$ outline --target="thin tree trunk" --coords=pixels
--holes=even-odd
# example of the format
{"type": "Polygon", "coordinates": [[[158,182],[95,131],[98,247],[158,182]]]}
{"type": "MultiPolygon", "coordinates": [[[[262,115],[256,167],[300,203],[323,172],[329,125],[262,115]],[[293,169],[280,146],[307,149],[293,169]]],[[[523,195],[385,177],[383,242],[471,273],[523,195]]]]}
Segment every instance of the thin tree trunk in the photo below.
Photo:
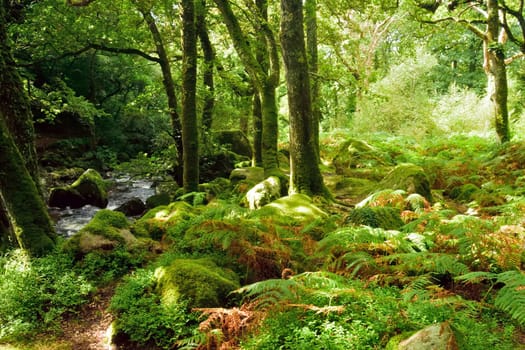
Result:
{"type": "Polygon", "coordinates": [[[317,19],[317,0],[306,0],[304,5],[305,11],[306,41],[306,47],[308,62],[310,82],[311,82],[312,119],[312,133],[311,137],[313,141],[317,156],[320,158],[319,153],[319,124],[322,117],[320,106],[319,90],[318,59],[317,19]]]}
{"type": "Polygon", "coordinates": [[[495,127],[498,137],[502,143],[510,141],[510,133],[508,119],[508,84],[506,70],[505,59],[502,45],[499,41],[501,27],[500,24],[498,0],[487,0],[487,39],[484,43],[485,63],[485,69],[488,79],[488,94],[493,107],[495,127]]]}
{"type": "MultiPolygon", "coordinates": [[[[263,34],[267,49],[265,53],[269,61],[269,65],[267,69],[258,61],[258,57],[254,55],[247,39],[242,30],[240,25],[227,0],[214,0],[221,13],[226,26],[232,39],[235,48],[261,99],[262,121],[262,135],[261,139],[262,157],[262,161],[266,177],[279,172],[278,167],[277,149],[278,131],[277,107],[275,95],[275,90],[279,82],[279,60],[277,50],[277,46],[272,32],[262,13],[260,20],[260,29],[263,34]]],[[[266,6],[266,1],[262,0],[257,6],[266,6]]]]}
{"type": "Polygon", "coordinates": [[[184,153],[182,137],[182,126],[180,117],[178,113],[177,99],[175,90],[175,86],[172,75],[170,62],[166,52],[162,37],[156,23],[155,19],[149,9],[146,9],[139,7],[139,10],[142,14],[147,24],[156,47],[156,51],[159,58],[159,65],[160,65],[163,78],[163,83],[168,102],[169,113],[171,118],[172,130],[172,134],[178,153],[178,164],[176,166],[176,172],[177,182],[182,183],[182,174],[181,170],[183,163],[183,155],[184,153]]]}
{"type": "Polygon", "coordinates": [[[290,193],[302,193],[310,195],[328,195],[318,164],[318,158],[314,142],[311,137],[312,133],[312,111],[307,60],[304,38],[302,0],[281,0],[281,41],[288,93],[288,99],[290,118],[290,156],[291,160],[290,193]]]}
{"type": "Polygon", "coordinates": [[[199,139],[197,118],[196,103],[197,57],[197,40],[195,18],[195,4],[194,0],[181,0],[182,12],[182,36],[183,58],[182,113],[182,134],[184,153],[183,187],[186,193],[198,191],[199,177],[199,139]]]}
{"type": "Polygon", "coordinates": [[[252,162],[254,166],[258,166],[259,167],[263,165],[262,158],[262,125],[263,127],[262,118],[262,110],[260,97],[257,92],[253,94],[252,108],[253,120],[253,150],[254,148],[253,160],[252,162]]]}
{"type": "Polygon", "coordinates": [[[208,135],[211,131],[213,119],[213,112],[215,99],[214,92],[214,65],[215,55],[208,33],[206,22],[206,0],[199,0],[197,5],[196,26],[197,31],[204,57],[203,74],[203,83],[206,89],[204,96],[204,102],[202,114],[202,127],[203,135],[206,141],[208,139],[208,135]]]}

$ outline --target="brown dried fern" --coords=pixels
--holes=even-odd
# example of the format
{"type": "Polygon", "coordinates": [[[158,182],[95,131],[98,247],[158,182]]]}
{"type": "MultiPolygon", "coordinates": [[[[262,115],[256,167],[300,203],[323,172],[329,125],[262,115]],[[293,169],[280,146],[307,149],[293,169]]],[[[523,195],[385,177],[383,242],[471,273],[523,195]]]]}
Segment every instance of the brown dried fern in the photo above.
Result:
{"type": "Polygon", "coordinates": [[[267,313],[256,309],[256,302],[242,304],[238,309],[237,307],[229,309],[221,308],[197,308],[192,310],[201,312],[204,316],[208,315],[207,319],[200,323],[198,330],[206,335],[206,343],[198,345],[197,350],[217,350],[238,349],[240,339],[248,332],[252,330],[261,323],[267,313]]]}

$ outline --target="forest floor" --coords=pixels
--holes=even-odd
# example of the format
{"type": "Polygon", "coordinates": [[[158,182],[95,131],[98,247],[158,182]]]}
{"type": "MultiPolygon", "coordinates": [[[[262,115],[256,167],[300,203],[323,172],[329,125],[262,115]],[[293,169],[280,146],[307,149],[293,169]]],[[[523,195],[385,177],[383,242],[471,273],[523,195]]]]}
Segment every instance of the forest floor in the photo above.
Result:
{"type": "Polygon", "coordinates": [[[90,302],[83,307],[78,314],[71,315],[63,320],[61,325],[63,334],[58,338],[69,345],[68,349],[77,350],[107,350],[109,345],[107,337],[108,330],[113,320],[112,316],[107,310],[115,289],[115,284],[113,284],[99,289],[90,302]]]}
{"type": "Polygon", "coordinates": [[[36,339],[32,339],[30,343],[26,345],[22,343],[16,345],[0,344],[0,350],[106,350],[111,349],[107,336],[108,330],[113,320],[112,316],[107,310],[112,296],[115,290],[116,284],[112,284],[98,289],[91,299],[89,303],[85,304],[77,313],[66,316],[60,323],[61,331],[56,335],[51,335],[43,334],[36,339]]]}

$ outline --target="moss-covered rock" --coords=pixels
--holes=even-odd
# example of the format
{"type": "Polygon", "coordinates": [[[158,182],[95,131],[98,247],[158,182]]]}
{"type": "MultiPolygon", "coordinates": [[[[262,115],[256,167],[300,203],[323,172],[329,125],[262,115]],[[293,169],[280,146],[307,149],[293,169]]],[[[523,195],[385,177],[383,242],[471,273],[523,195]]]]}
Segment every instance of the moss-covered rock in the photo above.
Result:
{"type": "Polygon", "coordinates": [[[387,164],[389,159],[388,154],[382,152],[364,141],[355,139],[349,139],[342,144],[339,149],[332,162],[336,170],[336,174],[347,174],[348,170],[353,168],[374,167],[387,164]]]}
{"type": "Polygon", "coordinates": [[[387,350],[455,350],[459,349],[454,333],[447,322],[442,322],[444,323],[433,324],[417,332],[408,338],[403,340],[401,337],[395,337],[389,341],[386,347],[387,350]]]}
{"type": "Polygon", "coordinates": [[[396,230],[402,227],[404,224],[401,218],[399,209],[391,207],[364,207],[353,209],[345,219],[346,224],[364,225],[376,228],[379,227],[388,230],[396,230]]]}
{"type": "Polygon", "coordinates": [[[137,238],[129,231],[129,222],[123,213],[104,209],[97,212],[93,218],[89,223],[70,238],[66,243],[64,247],[65,250],[71,251],[77,255],[85,255],[92,251],[99,250],[112,250],[119,246],[130,246],[137,242],[137,238]]]}
{"type": "Polygon", "coordinates": [[[171,197],[168,193],[164,192],[163,192],[151,196],[146,199],[146,206],[148,209],[152,209],[159,206],[163,206],[168,205],[171,201],[171,197]]]}
{"type": "Polygon", "coordinates": [[[264,180],[264,169],[260,167],[249,167],[247,168],[237,168],[232,171],[229,177],[230,181],[231,181],[232,185],[235,185],[242,181],[250,183],[253,185],[260,182],[264,180]]]}
{"type": "Polygon", "coordinates": [[[422,167],[409,163],[404,163],[398,165],[394,168],[385,176],[380,185],[384,188],[392,189],[396,190],[397,189],[403,190],[410,194],[411,193],[417,193],[425,197],[429,202],[433,202],[429,179],[422,167]]]}
{"type": "Polygon", "coordinates": [[[50,193],[49,200],[49,205],[55,207],[66,208],[64,207],[78,208],[88,204],[96,206],[100,208],[105,208],[108,202],[106,184],[100,174],[95,169],[88,169],[74,182],[71,185],[53,188],[50,193]]]}
{"type": "Polygon", "coordinates": [[[257,211],[257,215],[264,215],[278,217],[289,217],[301,221],[312,221],[318,219],[326,218],[329,215],[315,205],[309,196],[302,194],[295,194],[280,198],[264,206],[257,211]]]}
{"type": "Polygon", "coordinates": [[[231,271],[219,267],[210,259],[177,259],[173,261],[167,266],[160,267],[154,272],[158,282],[157,287],[160,294],[162,302],[167,305],[172,305],[183,299],[188,301],[190,307],[216,307],[227,305],[227,297],[230,292],[240,287],[239,281],[237,275],[231,271]]]}
{"type": "Polygon", "coordinates": [[[178,202],[174,202],[164,206],[159,206],[150,210],[142,217],[133,224],[131,231],[138,237],[149,237],[157,240],[162,238],[167,232],[168,228],[182,221],[188,220],[194,217],[194,208],[189,204],[183,201],[178,202]]]}
{"type": "Polygon", "coordinates": [[[115,211],[118,211],[123,213],[124,215],[129,216],[136,216],[140,215],[146,210],[146,206],[143,201],[139,198],[137,197],[133,197],[128,200],[115,209],[115,211]]]}
{"type": "Polygon", "coordinates": [[[271,176],[266,179],[253,187],[247,192],[246,197],[246,201],[250,209],[258,209],[276,199],[280,197],[281,191],[281,182],[278,176],[271,176]]]}

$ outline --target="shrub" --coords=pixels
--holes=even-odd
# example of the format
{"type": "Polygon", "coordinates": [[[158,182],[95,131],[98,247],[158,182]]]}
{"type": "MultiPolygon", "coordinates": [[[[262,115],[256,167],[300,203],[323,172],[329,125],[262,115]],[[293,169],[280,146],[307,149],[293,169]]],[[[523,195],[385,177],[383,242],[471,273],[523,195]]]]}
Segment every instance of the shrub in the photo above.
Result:
{"type": "Polygon", "coordinates": [[[58,327],[60,318],[64,313],[73,312],[82,304],[87,301],[88,296],[93,288],[84,276],[75,274],[72,270],[73,262],[68,255],[61,253],[54,253],[45,257],[31,260],[19,249],[0,257],[0,341],[18,340],[26,338],[46,329],[58,327]]]}
{"type": "Polygon", "coordinates": [[[191,336],[197,324],[195,315],[189,312],[186,303],[182,300],[168,304],[163,304],[159,295],[155,293],[156,279],[152,269],[141,269],[126,277],[117,289],[111,301],[110,310],[117,317],[114,326],[114,337],[116,341],[128,340],[139,344],[142,348],[146,345],[154,345],[164,349],[172,349],[178,340],[191,336]]]}

